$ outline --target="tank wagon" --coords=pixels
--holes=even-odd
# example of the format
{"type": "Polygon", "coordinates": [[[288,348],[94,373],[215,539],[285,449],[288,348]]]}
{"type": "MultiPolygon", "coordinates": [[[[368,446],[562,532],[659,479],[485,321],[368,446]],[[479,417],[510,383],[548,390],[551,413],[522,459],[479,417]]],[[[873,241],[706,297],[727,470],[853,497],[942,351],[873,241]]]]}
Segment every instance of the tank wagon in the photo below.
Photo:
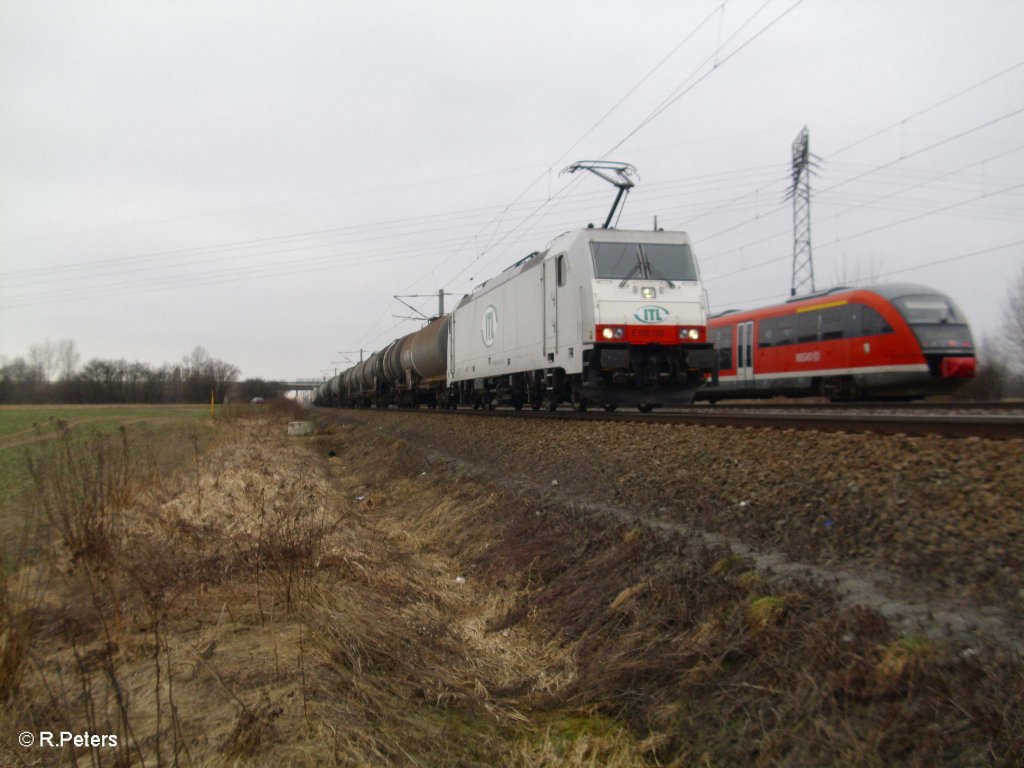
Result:
{"type": "Polygon", "coordinates": [[[966,318],[949,297],[933,289],[915,284],[885,284],[863,289],[842,287],[790,300],[782,304],[749,311],[728,311],[712,317],[709,332],[718,354],[719,380],[700,390],[699,398],[713,401],[731,397],[821,396],[836,400],[875,399],[908,399],[952,392],[975,376],[975,348],[966,318]]]}
{"type": "Polygon", "coordinates": [[[378,406],[385,407],[393,405],[403,407],[425,405],[434,406],[445,401],[444,392],[447,384],[446,363],[450,314],[432,320],[420,330],[402,337],[321,385],[314,393],[314,404],[354,407],[378,406]]]}

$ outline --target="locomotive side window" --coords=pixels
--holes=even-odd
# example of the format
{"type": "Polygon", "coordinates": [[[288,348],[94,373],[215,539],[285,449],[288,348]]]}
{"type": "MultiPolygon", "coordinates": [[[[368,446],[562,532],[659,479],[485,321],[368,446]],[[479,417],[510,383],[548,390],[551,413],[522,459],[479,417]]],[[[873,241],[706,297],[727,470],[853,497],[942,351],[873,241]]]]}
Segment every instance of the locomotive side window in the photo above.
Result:
{"type": "Polygon", "coordinates": [[[566,282],[566,272],[564,254],[556,256],[556,274],[557,278],[556,281],[558,286],[564,286],[566,282]]]}

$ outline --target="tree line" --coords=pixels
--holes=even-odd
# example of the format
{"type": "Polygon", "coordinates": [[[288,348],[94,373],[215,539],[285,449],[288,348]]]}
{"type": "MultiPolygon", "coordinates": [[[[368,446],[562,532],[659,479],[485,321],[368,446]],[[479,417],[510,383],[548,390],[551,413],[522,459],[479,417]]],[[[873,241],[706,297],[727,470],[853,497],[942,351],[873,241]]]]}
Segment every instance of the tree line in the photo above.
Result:
{"type": "Polygon", "coordinates": [[[277,393],[272,383],[256,379],[237,382],[240,372],[237,366],[213,357],[200,345],[178,362],[156,367],[144,362],[115,359],[93,358],[79,368],[80,355],[73,340],[47,341],[30,347],[28,354],[10,360],[0,357],[0,403],[208,403],[212,392],[218,403],[229,397],[246,400],[256,397],[272,397],[277,393]]]}
{"type": "MultiPolygon", "coordinates": [[[[230,397],[244,401],[257,397],[272,398],[278,393],[273,383],[257,379],[236,382],[240,372],[236,366],[210,356],[203,347],[197,346],[179,362],[156,367],[140,362],[94,358],[78,369],[80,357],[73,340],[47,341],[30,347],[28,355],[8,360],[0,356],[0,403],[191,403],[208,402],[212,391],[218,403],[230,397]]],[[[976,341],[979,362],[977,377],[958,393],[962,399],[995,400],[1010,397],[1024,397],[1024,270],[1023,266],[1009,287],[999,331],[976,341]]]]}

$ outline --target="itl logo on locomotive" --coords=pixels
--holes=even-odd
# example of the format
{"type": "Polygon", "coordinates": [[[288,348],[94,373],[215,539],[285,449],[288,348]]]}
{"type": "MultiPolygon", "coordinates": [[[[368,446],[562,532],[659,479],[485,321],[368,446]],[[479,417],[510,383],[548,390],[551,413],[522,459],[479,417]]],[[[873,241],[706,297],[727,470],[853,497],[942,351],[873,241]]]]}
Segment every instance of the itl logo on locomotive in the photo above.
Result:
{"type": "Polygon", "coordinates": [[[496,336],[498,321],[496,308],[492,305],[488,305],[484,312],[481,329],[482,338],[484,345],[488,347],[492,346],[495,340],[496,336]]]}
{"type": "Polygon", "coordinates": [[[639,308],[633,315],[639,322],[649,324],[660,323],[670,314],[669,310],[663,307],[651,305],[639,308]]]}

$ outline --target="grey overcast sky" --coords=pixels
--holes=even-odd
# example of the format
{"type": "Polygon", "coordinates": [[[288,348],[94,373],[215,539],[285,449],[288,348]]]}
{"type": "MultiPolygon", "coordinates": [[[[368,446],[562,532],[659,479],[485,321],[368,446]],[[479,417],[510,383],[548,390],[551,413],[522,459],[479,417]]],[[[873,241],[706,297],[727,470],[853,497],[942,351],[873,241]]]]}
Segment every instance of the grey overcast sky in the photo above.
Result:
{"type": "MultiPolygon", "coordinates": [[[[792,140],[805,124],[820,165],[813,180],[812,229],[817,286],[874,280],[920,282],[951,294],[966,312],[978,337],[996,330],[1010,280],[1024,265],[1024,7],[1020,0],[719,0],[544,1],[129,2],[0,0],[0,355],[13,358],[46,339],[74,338],[83,357],[127,358],[156,364],[178,360],[197,345],[241,368],[243,377],[316,378],[418,326],[393,294],[463,293],[566,230],[603,221],[615,191],[589,174],[558,175],[573,160],[606,158],[633,163],[641,175],[618,227],[661,227],[690,232],[714,310],[765,305],[789,295],[793,212],[786,200],[792,140]]],[[[406,299],[429,315],[437,299],[406,299]]]]}

